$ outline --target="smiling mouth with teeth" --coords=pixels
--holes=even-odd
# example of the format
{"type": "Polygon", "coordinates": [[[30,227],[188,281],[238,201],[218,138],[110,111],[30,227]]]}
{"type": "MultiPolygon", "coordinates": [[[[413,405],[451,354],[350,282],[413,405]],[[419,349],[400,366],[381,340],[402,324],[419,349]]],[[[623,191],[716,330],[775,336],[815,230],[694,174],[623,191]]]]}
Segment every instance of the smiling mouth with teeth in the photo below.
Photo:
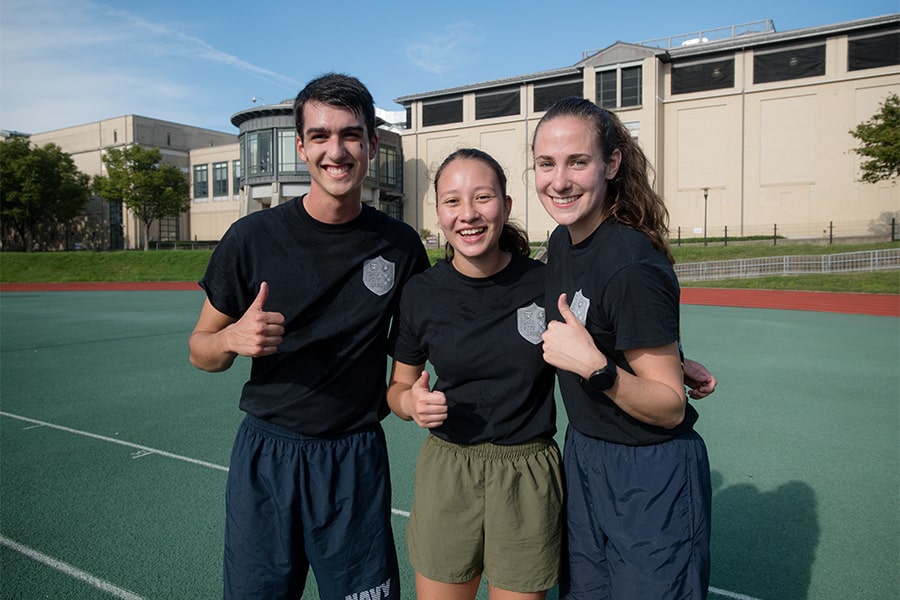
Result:
{"type": "Polygon", "coordinates": [[[475,229],[471,229],[461,230],[458,235],[465,236],[470,236],[477,235],[485,231],[485,228],[479,228],[475,229]]]}
{"type": "Polygon", "coordinates": [[[563,198],[557,197],[552,198],[554,204],[559,205],[567,205],[572,203],[577,200],[577,197],[567,197],[563,198]]]}

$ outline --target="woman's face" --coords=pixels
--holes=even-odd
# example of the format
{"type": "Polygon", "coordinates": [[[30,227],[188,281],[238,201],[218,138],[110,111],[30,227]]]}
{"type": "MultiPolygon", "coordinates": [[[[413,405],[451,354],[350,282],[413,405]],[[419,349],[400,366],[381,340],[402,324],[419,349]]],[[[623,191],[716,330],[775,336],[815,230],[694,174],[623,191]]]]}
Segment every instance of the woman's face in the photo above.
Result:
{"type": "Polygon", "coordinates": [[[508,219],[511,207],[511,199],[504,194],[496,174],[491,167],[478,159],[460,158],[448,163],[441,172],[436,186],[438,223],[445,237],[454,250],[453,265],[463,274],[472,274],[471,265],[497,260],[500,255],[499,239],[504,225],[508,219]]]}
{"type": "Polygon", "coordinates": [[[601,209],[608,190],[608,181],[614,177],[619,167],[621,155],[618,149],[613,152],[608,163],[603,160],[594,128],[585,119],[571,116],[559,116],[541,124],[534,139],[534,160],[536,188],[543,207],[557,223],[568,227],[573,244],[582,241],[598,228],[602,220],[601,209]]]}

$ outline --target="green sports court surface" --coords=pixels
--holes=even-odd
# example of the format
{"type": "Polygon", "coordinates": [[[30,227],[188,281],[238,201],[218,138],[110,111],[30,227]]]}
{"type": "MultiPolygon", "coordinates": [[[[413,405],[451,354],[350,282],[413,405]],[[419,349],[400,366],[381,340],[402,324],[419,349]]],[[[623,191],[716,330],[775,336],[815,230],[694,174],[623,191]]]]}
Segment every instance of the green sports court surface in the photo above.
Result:
{"type": "MultiPolygon", "coordinates": [[[[221,562],[225,480],[232,438],[241,417],[236,400],[250,362],[240,359],[228,373],[203,374],[188,364],[186,342],[204,297],[200,291],[106,292],[3,292],[0,299],[0,599],[110,598],[192,599],[221,597],[221,562]]],[[[836,600],[897,598],[900,588],[900,318],[890,317],[711,306],[683,306],[682,326],[688,355],[705,363],[720,379],[717,393],[695,403],[702,417],[697,426],[708,444],[714,483],[711,598],[836,600]]],[[[406,561],[404,530],[411,501],[414,463],[424,432],[391,416],[384,422],[392,459],[395,537],[401,560],[403,598],[414,598],[413,575],[406,561]]],[[[317,597],[312,577],[303,598],[317,597]]]]}

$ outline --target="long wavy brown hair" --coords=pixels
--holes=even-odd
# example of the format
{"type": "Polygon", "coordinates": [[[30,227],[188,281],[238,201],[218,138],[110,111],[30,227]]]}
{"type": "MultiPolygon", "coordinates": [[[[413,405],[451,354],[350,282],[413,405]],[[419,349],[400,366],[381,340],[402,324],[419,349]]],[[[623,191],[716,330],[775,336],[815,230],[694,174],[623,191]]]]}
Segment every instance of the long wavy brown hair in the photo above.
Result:
{"type": "Polygon", "coordinates": [[[601,214],[604,221],[609,219],[640,231],[649,237],[654,248],[663,253],[671,264],[675,262],[668,245],[669,215],[661,196],[654,191],[651,181],[654,172],[643,151],[617,116],[611,112],[583,98],[569,97],[558,101],[548,109],[537,125],[532,142],[532,153],[534,149],[534,140],[543,124],[555,118],[571,116],[582,119],[594,130],[602,159],[608,163],[612,152],[617,148],[621,154],[621,162],[616,176],[608,182],[608,191],[601,207],[601,214]]]}

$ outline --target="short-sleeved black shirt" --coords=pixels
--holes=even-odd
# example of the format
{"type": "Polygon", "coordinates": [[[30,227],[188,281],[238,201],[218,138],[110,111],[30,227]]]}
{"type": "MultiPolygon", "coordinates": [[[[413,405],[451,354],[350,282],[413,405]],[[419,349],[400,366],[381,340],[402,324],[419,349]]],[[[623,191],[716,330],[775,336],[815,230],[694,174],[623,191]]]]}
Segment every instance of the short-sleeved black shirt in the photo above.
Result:
{"type": "Polygon", "coordinates": [[[244,412],[305,435],[323,436],[347,433],[376,423],[388,413],[385,397],[388,327],[403,285],[412,275],[427,268],[428,260],[420,239],[411,227],[365,205],[357,219],[342,225],[328,225],[309,217],[300,198],[248,215],[234,223],[218,245],[200,282],[214,308],[237,320],[255,299],[263,280],[269,283],[270,295],[264,309],[285,314],[285,337],[275,355],[253,359],[250,378],[244,386],[239,406],[244,412]]]}
{"type": "Polygon", "coordinates": [[[541,333],[545,330],[544,303],[545,269],[544,264],[514,253],[510,264],[492,277],[472,278],[459,274],[448,261],[441,261],[427,271],[412,278],[403,291],[399,311],[392,327],[390,350],[395,359],[408,364],[432,363],[437,377],[433,389],[447,395],[448,419],[431,433],[447,441],[462,444],[485,442],[515,444],[542,437],[551,438],[555,432],[554,371],[543,360],[541,333]]]}
{"type": "MultiPolygon", "coordinates": [[[[567,228],[557,227],[548,243],[547,320],[562,320],[557,307],[557,298],[564,292],[573,311],[585,323],[597,346],[621,368],[633,373],[625,358],[624,350],[655,347],[678,341],[679,334],[679,285],[674,271],[663,254],[654,249],[648,237],[643,233],[607,220],[586,240],[572,246],[567,228]]],[[[583,434],[606,441],[632,445],[644,445],[662,442],[691,430],[698,417],[694,408],[688,404],[684,421],[678,428],[667,429],[647,424],[628,415],[603,393],[591,390],[579,376],[567,371],[557,370],[560,387],[570,424],[583,434]]]]}

